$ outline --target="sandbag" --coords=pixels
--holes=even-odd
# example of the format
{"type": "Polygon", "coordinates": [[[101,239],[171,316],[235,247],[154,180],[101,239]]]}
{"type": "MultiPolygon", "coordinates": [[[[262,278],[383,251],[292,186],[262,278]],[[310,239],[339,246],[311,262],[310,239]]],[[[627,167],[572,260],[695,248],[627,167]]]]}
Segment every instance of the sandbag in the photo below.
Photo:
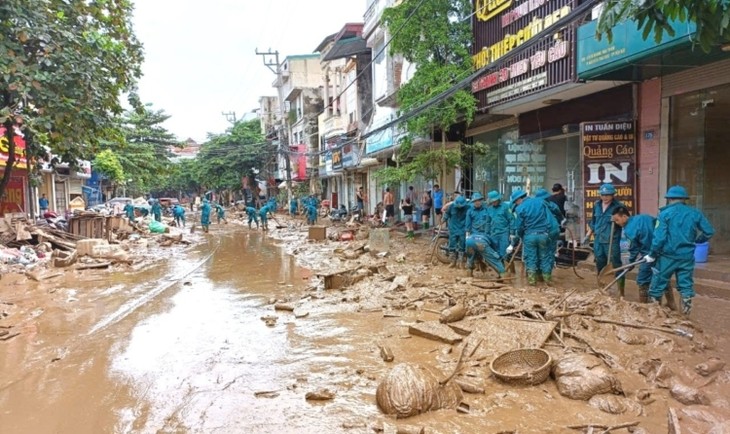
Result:
{"type": "Polygon", "coordinates": [[[585,354],[567,356],[559,361],[553,366],[552,374],[556,381],[560,394],[571,399],[582,400],[588,400],[595,395],[608,393],[619,394],[623,393],[620,382],[600,359],[594,356],[585,354]]]}
{"type": "Polygon", "coordinates": [[[684,384],[678,381],[675,381],[670,390],[670,395],[679,402],[686,405],[709,405],[710,401],[706,394],[698,389],[684,384]]]}
{"type": "Polygon", "coordinates": [[[155,220],[153,220],[149,223],[148,227],[151,233],[156,233],[160,234],[164,233],[169,232],[169,228],[164,224],[155,220]]]}
{"type": "Polygon", "coordinates": [[[435,410],[447,408],[456,408],[463,398],[462,391],[456,383],[450,382],[445,385],[441,386],[437,377],[427,368],[415,365],[403,363],[394,367],[378,385],[376,393],[376,400],[379,408],[386,414],[400,418],[404,418],[435,410]]]}

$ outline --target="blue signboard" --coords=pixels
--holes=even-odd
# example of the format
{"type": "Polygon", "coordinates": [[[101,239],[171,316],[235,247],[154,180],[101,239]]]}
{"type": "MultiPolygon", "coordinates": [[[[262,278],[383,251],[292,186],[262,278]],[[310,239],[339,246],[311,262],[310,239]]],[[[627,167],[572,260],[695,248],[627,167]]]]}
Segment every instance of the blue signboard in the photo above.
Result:
{"type": "Polygon", "coordinates": [[[385,129],[387,130],[374,134],[366,139],[366,154],[370,154],[392,147],[394,143],[391,129],[385,129]]]}

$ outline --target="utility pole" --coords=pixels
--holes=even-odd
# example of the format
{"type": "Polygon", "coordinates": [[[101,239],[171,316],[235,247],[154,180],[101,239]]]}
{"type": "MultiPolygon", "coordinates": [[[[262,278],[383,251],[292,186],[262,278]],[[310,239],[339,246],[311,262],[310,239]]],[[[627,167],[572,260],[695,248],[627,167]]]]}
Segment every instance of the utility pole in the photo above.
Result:
{"type": "Polygon", "coordinates": [[[279,85],[277,91],[279,101],[280,111],[279,146],[279,152],[283,152],[285,160],[286,183],[287,195],[287,202],[285,206],[288,210],[292,209],[289,205],[292,199],[292,181],[291,176],[290,147],[288,141],[288,137],[286,125],[286,117],[284,113],[285,106],[281,89],[281,64],[279,61],[279,51],[273,51],[269,48],[267,52],[261,52],[256,48],[255,54],[262,57],[264,65],[277,76],[277,82],[279,85]]]}
{"type": "Polygon", "coordinates": [[[226,119],[229,123],[235,124],[237,121],[236,112],[234,111],[230,111],[228,112],[223,112],[221,113],[226,119]]]}

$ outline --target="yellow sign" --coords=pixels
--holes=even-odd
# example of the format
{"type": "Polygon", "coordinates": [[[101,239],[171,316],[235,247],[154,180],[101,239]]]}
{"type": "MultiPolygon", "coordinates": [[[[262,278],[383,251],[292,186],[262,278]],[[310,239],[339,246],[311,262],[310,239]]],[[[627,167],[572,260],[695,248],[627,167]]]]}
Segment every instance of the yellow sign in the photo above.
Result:
{"type": "Polygon", "coordinates": [[[475,6],[477,19],[481,21],[487,21],[493,18],[511,6],[513,0],[476,0],[475,6]]]}

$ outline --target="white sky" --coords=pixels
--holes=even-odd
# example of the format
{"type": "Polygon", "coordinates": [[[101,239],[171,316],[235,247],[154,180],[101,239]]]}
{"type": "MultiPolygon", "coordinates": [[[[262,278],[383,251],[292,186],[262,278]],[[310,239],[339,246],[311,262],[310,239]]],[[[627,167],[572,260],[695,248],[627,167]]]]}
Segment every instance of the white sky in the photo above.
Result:
{"type": "Polygon", "coordinates": [[[367,0],[136,0],[134,22],[136,35],[145,47],[144,77],[138,82],[141,102],[152,103],[154,109],[163,109],[172,116],[165,126],[181,140],[191,137],[200,143],[204,142],[208,132],[221,133],[230,125],[221,112],[235,111],[238,118],[258,107],[258,97],[276,94],[272,86],[275,76],[263,63],[262,57],[255,55],[255,49],[279,51],[281,61],[285,56],[311,53],[325,37],[340,30],[347,22],[362,22],[367,0]]]}

